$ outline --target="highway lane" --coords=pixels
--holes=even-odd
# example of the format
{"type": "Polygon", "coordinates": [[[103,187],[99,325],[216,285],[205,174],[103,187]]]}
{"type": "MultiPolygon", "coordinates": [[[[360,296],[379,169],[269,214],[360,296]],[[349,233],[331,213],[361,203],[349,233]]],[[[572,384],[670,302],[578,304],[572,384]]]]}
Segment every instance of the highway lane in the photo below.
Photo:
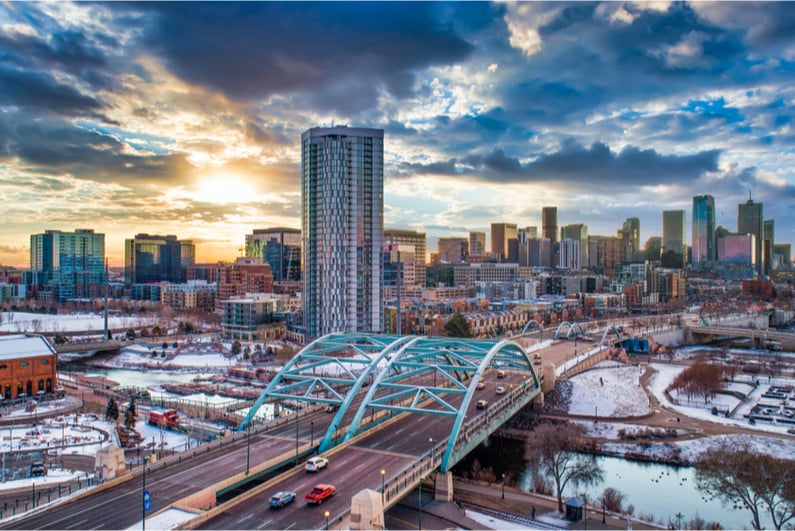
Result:
{"type": "MultiPolygon", "coordinates": [[[[325,525],[324,511],[329,511],[332,519],[349,511],[352,497],[365,488],[381,491],[381,469],[386,470],[387,488],[393,482],[407,479],[400,471],[430,454],[432,446],[448,439],[455,417],[417,414],[404,414],[386,425],[367,434],[346,448],[331,453],[329,468],[316,474],[306,473],[301,469],[288,472],[257,490],[257,494],[242,502],[233,501],[222,513],[201,524],[197,529],[322,529],[325,525]],[[337,487],[337,494],[319,507],[305,504],[302,497],[317,483],[331,483],[337,487]],[[298,499],[283,509],[269,509],[268,502],[270,495],[281,490],[296,491],[298,499]]],[[[466,414],[468,419],[487,412],[476,407],[477,399],[487,399],[491,405],[501,398],[495,393],[498,385],[509,387],[511,383],[518,385],[522,380],[519,374],[509,371],[505,379],[495,379],[496,371],[490,369],[486,374],[486,388],[477,392],[466,414]]],[[[463,395],[448,395],[449,401],[456,405],[463,399],[463,395]]],[[[434,454],[435,464],[440,462],[442,449],[438,448],[434,454]]]]}
{"type": "MultiPolygon", "coordinates": [[[[142,481],[140,476],[109,488],[92,492],[81,498],[68,501],[11,521],[0,522],[0,529],[116,529],[128,527],[140,522],[142,502],[142,481]]],[[[160,468],[160,464],[150,465],[147,469],[146,485],[152,496],[151,514],[191,494],[195,493],[224,479],[246,471],[247,437],[243,436],[234,441],[224,439],[222,447],[212,447],[208,453],[206,444],[195,449],[196,457],[160,468]]],[[[250,467],[254,468],[294,447],[295,433],[295,421],[262,431],[251,430],[250,467]]],[[[299,443],[308,444],[313,434],[318,444],[317,433],[326,429],[331,420],[331,415],[320,410],[299,417],[298,428],[299,443]]]]}

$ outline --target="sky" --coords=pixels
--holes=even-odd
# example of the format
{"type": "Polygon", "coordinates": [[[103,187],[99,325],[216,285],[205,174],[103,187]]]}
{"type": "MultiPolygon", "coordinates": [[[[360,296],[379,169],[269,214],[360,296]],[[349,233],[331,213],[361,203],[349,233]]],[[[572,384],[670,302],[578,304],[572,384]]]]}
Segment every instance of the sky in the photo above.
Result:
{"type": "Polygon", "coordinates": [[[714,195],[719,226],[737,230],[737,205],[751,197],[764,205],[765,219],[775,219],[775,242],[795,242],[795,2],[593,3],[267,2],[132,3],[0,2],[0,265],[29,266],[29,235],[45,231],[90,228],[106,235],[106,252],[112,266],[123,264],[123,241],[138,233],[171,234],[196,242],[197,261],[233,260],[254,228],[300,227],[300,133],[314,126],[381,127],[385,132],[384,227],[425,231],[432,252],[437,238],[488,230],[493,221],[540,227],[542,206],[558,206],[558,225],[585,223],[591,235],[614,235],[628,216],[641,218],[641,242],[661,233],[662,210],[686,210],[688,242],[693,195],[714,195]]]}

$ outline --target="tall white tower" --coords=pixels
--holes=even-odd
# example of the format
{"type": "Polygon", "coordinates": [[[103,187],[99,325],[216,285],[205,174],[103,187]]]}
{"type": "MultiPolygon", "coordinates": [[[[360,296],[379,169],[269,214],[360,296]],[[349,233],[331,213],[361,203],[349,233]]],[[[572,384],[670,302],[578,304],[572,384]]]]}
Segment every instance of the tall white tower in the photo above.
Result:
{"type": "Polygon", "coordinates": [[[303,319],[307,339],[317,338],[332,332],[381,332],[383,316],[382,282],[383,272],[383,130],[338,126],[329,128],[312,128],[302,134],[302,244],[304,256],[302,283],[303,319]]]}

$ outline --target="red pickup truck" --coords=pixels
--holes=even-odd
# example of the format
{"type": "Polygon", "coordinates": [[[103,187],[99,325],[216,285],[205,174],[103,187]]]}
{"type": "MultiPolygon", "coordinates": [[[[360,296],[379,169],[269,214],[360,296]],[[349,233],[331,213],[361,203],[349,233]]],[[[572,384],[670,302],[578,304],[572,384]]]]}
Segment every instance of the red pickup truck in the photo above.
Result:
{"type": "Polygon", "coordinates": [[[310,493],[305,494],[304,498],[307,503],[316,504],[321,504],[326,499],[330,497],[335,493],[336,489],[335,485],[325,484],[317,484],[310,493]]]}

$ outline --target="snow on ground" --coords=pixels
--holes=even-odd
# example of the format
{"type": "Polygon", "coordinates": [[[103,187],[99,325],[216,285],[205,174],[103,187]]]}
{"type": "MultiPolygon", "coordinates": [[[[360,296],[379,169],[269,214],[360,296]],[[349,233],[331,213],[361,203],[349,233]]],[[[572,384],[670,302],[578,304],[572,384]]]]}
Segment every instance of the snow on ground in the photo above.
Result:
{"type": "MultiPolygon", "coordinates": [[[[743,415],[751,409],[771,385],[793,385],[793,379],[772,378],[768,381],[760,380],[760,385],[750,393],[744,402],[735,412],[731,419],[724,416],[713,415],[710,408],[698,407],[692,407],[674,404],[667,397],[665,390],[679,373],[684,370],[686,366],[654,363],[650,366],[657,371],[650,380],[650,390],[664,407],[685,416],[719,424],[735,426],[761,431],[784,434],[790,426],[779,424],[759,422],[752,426],[743,415]]],[[[717,395],[721,398],[725,395],[717,395]]]]}
{"type": "Polygon", "coordinates": [[[643,415],[650,411],[648,398],[638,381],[644,368],[633,366],[626,366],[617,368],[598,368],[581,373],[571,378],[572,386],[568,412],[572,414],[605,416],[610,417],[622,417],[643,415]]]}
{"type": "MultiPolygon", "coordinates": [[[[525,530],[529,528],[525,525],[497,518],[467,509],[465,511],[465,516],[483,525],[485,529],[512,530],[525,530]]],[[[537,519],[541,520],[541,516],[537,519]]]]}
{"type": "MultiPolygon", "coordinates": [[[[25,333],[23,332],[49,333],[96,330],[98,332],[104,330],[104,315],[100,313],[48,314],[21,312],[0,312],[0,332],[25,333]]],[[[152,317],[130,316],[108,316],[108,328],[116,329],[146,326],[151,325],[156,319],[152,317]]]]}
{"type": "MultiPolygon", "coordinates": [[[[146,527],[150,529],[161,530],[166,530],[177,529],[183,524],[196,517],[197,514],[175,508],[171,508],[152,516],[146,518],[146,527]]],[[[141,522],[127,528],[130,531],[142,529],[141,522]]]]}

